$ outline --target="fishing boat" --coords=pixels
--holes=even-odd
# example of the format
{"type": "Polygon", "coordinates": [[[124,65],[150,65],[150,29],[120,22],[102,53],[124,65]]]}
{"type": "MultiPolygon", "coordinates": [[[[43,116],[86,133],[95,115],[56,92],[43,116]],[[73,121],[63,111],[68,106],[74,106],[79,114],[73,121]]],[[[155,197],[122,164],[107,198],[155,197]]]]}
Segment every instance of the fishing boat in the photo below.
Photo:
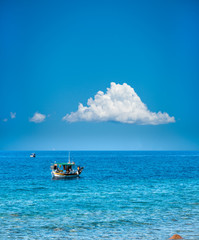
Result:
{"type": "Polygon", "coordinates": [[[34,153],[30,154],[30,157],[36,157],[36,155],[37,154],[34,153]]]}
{"type": "Polygon", "coordinates": [[[75,164],[74,162],[70,162],[70,154],[69,157],[68,163],[57,163],[55,162],[51,167],[51,173],[53,178],[62,179],[68,178],[72,178],[79,177],[83,169],[83,167],[78,166],[76,170],[75,168],[74,170],[75,164]]]}

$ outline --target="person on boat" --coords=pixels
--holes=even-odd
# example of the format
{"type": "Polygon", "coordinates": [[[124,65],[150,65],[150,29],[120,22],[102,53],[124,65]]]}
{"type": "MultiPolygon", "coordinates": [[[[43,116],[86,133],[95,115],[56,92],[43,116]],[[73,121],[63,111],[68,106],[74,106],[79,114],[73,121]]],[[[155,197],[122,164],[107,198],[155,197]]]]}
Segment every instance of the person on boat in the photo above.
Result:
{"type": "Polygon", "coordinates": [[[54,170],[57,170],[57,164],[54,164],[54,170]]]}
{"type": "Polygon", "coordinates": [[[67,166],[67,171],[66,171],[69,175],[71,172],[71,166],[67,166]]]}
{"type": "Polygon", "coordinates": [[[58,168],[57,164],[54,164],[54,168],[53,166],[55,172],[59,172],[59,168],[58,168]]]}

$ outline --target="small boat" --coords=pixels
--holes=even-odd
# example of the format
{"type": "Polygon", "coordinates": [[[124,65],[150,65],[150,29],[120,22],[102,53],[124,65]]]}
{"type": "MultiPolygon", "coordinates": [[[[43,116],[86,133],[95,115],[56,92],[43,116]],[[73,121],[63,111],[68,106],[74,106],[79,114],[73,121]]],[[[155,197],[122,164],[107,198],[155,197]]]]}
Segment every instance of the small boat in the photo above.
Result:
{"type": "Polygon", "coordinates": [[[36,157],[36,155],[37,154],[34,153],[30,154],[30,157],[36,157]]]}
{"type": "Polygon", "coordinates": [[[76,170],[72,168],[76,167],[74,162],[70,162],[70,156],[69,154],[69,159],[68,163],[54,163],[51,167],[51,173],[53,178],[59,179],[72,178],[79,177],[83,169],[83,167],[78,166],[76,170]]]}

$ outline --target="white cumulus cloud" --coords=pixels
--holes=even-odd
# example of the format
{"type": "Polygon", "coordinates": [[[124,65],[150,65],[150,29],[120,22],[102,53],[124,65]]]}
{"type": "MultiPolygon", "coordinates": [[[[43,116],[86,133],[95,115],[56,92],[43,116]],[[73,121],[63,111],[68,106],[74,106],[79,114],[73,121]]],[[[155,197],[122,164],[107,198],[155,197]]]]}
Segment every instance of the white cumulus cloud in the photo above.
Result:
{"type": "Polygon", "coordinates": [[[11,119],[12,119],[16,118],[16,111],[15,113],[11,112],[10,111],[10,115],[11,119]]]}
{"type": "Polygon", "coordinates": [[[36,112],[33,116],[33,117],[28,120],[31,122],[40,123],[44,121],[46,119],[46,115],[36,112]]]}
{"type": "Polygon", "coordinates": [[[87,102],[87,106],[84,106],[80,103],[76,112],[73,112],[63,117],[63,120],[70,122],[85,121],[112,121],[124,123],[135,124],[141,124],[146,125],[148,124],[153,125],[164,124],[168,123],[175,122],[175,118],[170,116],[165,112],[153,112],[149,111],[146,105],[142,102],[140,98],[136,93],[133,88],[125,83],[122,85],[112,82],[110,88],[108,88],[106,93],[99,91],[93,98],[89,98],[87,102]]]}

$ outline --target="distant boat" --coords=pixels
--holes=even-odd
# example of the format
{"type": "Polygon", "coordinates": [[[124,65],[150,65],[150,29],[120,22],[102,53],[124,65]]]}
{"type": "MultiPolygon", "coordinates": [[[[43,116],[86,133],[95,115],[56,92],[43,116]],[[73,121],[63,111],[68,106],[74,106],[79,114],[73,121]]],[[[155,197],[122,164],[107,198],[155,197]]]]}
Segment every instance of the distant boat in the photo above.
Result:
{"type": "Polygon", "coordinates": [[[79,177],[83,169],[83,167],[77,167],[77,170],[75,170],[72,168],[76,165],[75,164],[74,162],[70,162],[70,155],[69,153],[69,158],[68,163],[54,163],[51,167],[51,173],[53,178],[61,179],[70,178],[79,177]]]}
{"type": "Polygon", "coordinates": [[[35,159],[36,155],[37,154],[33,153],[29,155],[31,156],[29,157],[34,157],[35,159]]]}

